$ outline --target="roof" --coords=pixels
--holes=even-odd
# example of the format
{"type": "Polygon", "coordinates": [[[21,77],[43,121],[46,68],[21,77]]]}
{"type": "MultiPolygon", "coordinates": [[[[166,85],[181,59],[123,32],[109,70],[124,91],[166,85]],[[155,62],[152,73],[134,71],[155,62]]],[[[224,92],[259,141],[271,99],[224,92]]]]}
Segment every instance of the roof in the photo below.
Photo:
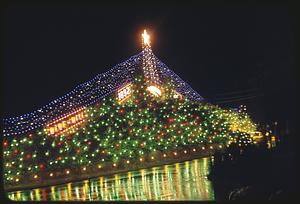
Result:
{"type": "Polygon", "coordinates": [[[75,87],[74,89],[65,95],[58,98],[52,101],[48,104],[30,113],[16,117],[4,119],[4,128],[3,132],[5,136],[25,134],[43,126],[59,117],[63,116],[77,109],[95,104],[103,98],[113,93],[125,84],[133,80],[135,71],[142,68],[142,57],[145,52],[150,52],[151,59],[155,62],[158,75],[160,79],[171,78],[171,79],[175,86],[176,91],[182,95],[193,101],[202,101],[203,97],[195,91],[177,75],[156,57],[151,50],[146,48],[139,53],[131,57],[127,60],[114,66],[106,72],[99,74],[92,79],[75,87]]]}

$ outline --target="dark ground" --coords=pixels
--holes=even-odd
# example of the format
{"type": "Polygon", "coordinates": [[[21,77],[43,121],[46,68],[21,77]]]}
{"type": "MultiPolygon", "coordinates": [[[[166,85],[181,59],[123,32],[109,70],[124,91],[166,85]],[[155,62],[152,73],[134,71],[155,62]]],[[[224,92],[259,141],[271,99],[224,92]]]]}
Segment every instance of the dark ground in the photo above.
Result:
{"type": "Polygon", "coordinates": [[[288,141],[283,140],[273,149],[266,148],[266,143],[262,142],[259,146],[250,146],[244,147],[242,153],[240,153],[240,148],[234,145],[231,145],[228,152],[221,154],[215,154],[214,163],[209,179],[212,180],[215,190],[216,200],[289,200],[300,199],[297,195],[298,188],[297,183],[298,178],[296,162],[296,156],[292,150],[288,141]]]}

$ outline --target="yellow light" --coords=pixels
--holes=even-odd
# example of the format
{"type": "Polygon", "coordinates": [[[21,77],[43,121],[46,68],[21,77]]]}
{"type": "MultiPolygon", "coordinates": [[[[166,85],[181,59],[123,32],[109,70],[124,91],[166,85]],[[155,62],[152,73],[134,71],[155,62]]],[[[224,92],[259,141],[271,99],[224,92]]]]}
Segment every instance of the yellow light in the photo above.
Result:
{"type": "Polygon", "coordinates": [[[143,160],[143,158],[138,159],[142,162],[143,160]]]}
{"type": "Polygon", "coordinates": [[[160,96],[161,96],[161,92],[160,89],[159,89],[155,86],[150,86],[146,88],[148,89],[147,90],[152,94],[157,97],[160,96]]]}
{"type": "Polygon", "coordinates": [[[213,149],[213,146],[210,146],[210,149],[213,149]]]}
{"type": "Polygon", "coordinates": [[[19,182],[19,178],[16,178],[16,182],[19,182]]]}
{"type": "Polygon", "coordinates": [[[101,168],[103,167],[100,165],[98,165],[99,170],[101,168]]]}
{"type": "Polygon", "coordinates": [[[36,175],[34,175],[34,179],[37,179],[39,177],[36,175]]]}
{"type": "Polygon", "coordinates": [[[53,127],[51,127],[50,130],[50,134],[54,134],[55,132],[53,127]]]}
{"type": "Polygon", "coordinates": [[[71,172],[68,170],[65,172],[68,174],[71,172]]]}
{"type": "Polygon", "coordinates": [[[131,88],[132,84],[130,83],[126,85],[125,86],[118,90],[118,92],[117,96],[120,103],[121,103],[127,99],[131,94],[132,90],[131,92],[131,88]]]}
{"type": "Polygon", "coordinates": [[[54,176],[53,175],[53,173],[50,173],[50,177],[54,176]]]}
{"type": "Polygon", "coordinates": [[[152,156],[151,155],[151,159],[154,160],[154,157],[152,156]]]}
{"type": "Polygon", "coordinates": [[[205,150],[205,147],[202,147],[202,150],[205,150]]]}
{"type": "Polygon", "coordinates": [[[185,155],[187,152],[185,149],[184,151],[185,155]]]}
{"type": "Polygon", "coordinates": [[[150,46],[150,36],[148,35],[146,30],[145,29],[143,35],[142,33],[143,41],[143,45],[148,46],[150,46]]]}
{"type": "Polygon", "coordinates": [[[84,166],[83,171],[86,171],[86,167],[85,168],[84,166]]]}
{"type": "Polygon", "coordinates": [[[196,150],[194,147],[193,149],[194,153],[196,150]]]}
{"type": "Polygon", "coordinates": [[[113,165],[115,168],[117,166],[115,162],[113,165]]]}
{"type": "Polygon", "coordinates": [[[125,162],[128,164],[131,162],[128,160],[125,162]]]}
{"type": "Polygon", "coordinates": [[[269,136],[269,132],[265,132],[267,133],[264,135],[269,136]]]}
{"type": "Polygon", "coordinates": [[[175,157],[177,154],[177,152],[174,152],[175,157]]]}
{"type": "Polygon", "coordinates": [[[220,150],[222,147],[222,145],[219,145],[220,150]]]}
{"type": "Polygon", "coordinates": [[[163,154],[163,157],[166,157],[166,154],[163,154]]]}

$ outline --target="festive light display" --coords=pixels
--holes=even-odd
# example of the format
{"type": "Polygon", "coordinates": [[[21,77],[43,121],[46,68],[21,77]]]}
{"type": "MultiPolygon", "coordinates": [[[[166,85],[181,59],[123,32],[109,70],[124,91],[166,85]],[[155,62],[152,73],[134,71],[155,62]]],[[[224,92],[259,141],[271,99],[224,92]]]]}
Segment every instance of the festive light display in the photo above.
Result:
{"type": "Polygon", "coordinates": [[[147,87],[146,91],[147,90],[152,94],[157,97],[160,96],[162,95],[160,94],[162,94],[160,89],[155,86],[151,86],[147,87]]]}
{"type": "Polygon", "coordinates": [[[146,52],[148,57],[151,57],[152,61],[155,62],[157,74],[162,81],[167,78],[171,78],[175,86],[174,89],[183,96],[194,101],[201,101],[204,99],[176,74],[171,70],[154,55],[151,49],[147,49],[125,61],[115,66],[106,72],[98,75],[96,77],[89,81],[79,85],[76,88],[65,95],[55,100],[33,112],[16,117],[4,119],[3,135],[8,136],[19,135],[28,133],[46,125],[48,123],[72,111],[76,108],[85,106],[86,107],[97,103],[107,96],[116,92],[120,88],[134,79],[134,73],[139,72],[143,67],[143,63],[142,59],[146,52]]]}
{"type": "Polygon", "coordinates": [[[86,109],[87,108],[83,107],[69,114],[50,123],[46,125],[46,130],[48,135],[56,135],[54,136],[60,135],[64,133],[66,134],[71,133],[76,131],[79,126],[85,122],[87,122],[86,119],[87,115],[86,114],[86,109]]]}
{"type": "Polygon", "coordinates": [[[210,200],[214,200],[214,193],[212,183],[207,178],[210,168],[210,161],[208,157],[185,162],[139,170],[121,173],[110,177],[108,176],[103,176],[86,180],[79,182],[63,184],[58,186],[54,186],[23,191],[12,192],[8,193],[8,197],[15,201],[60,201],[64,200],[71,201],[87,201],[92,200],[119,201],[124,200],[128,201],[139,200],[192,200],[196,199],[210,200]]]}
{"type": "Polygon", "coordinates": [[[118,99],[120,103],[126,100],[130,95],[132,91],[131,92],[131,88],[132,84],[130,83],[126,85],[125,86],[118,90],[118,99]]]}
{"type": "Polygon", "coordinates": [[[38,182],[42,179],[62,178],[74,174],[88,173],[94,169],[107,171],[113,168],[126,167],[126,165],[135,165],[140,162],[160,160],[164,158],[177,157],[193,150],[193,152],[212,150],[225,146],[233,142],[246,145],[252,142],[249,132],[255,131],[255,126],[247,114],[222,109],[217,106],[204,102],[202,97],[192,89],[154,56],[150,48],[150,38],[145,39],[143,52],[116,66],[111,70],[77,87],[70,93],[50,105],[28,115],[6,120],[3,145],[4,149],[4,173],[5,183],[10,185],[35,181],[38,182]],[[53,134],[57,137],[48,137],[53,134]]]}

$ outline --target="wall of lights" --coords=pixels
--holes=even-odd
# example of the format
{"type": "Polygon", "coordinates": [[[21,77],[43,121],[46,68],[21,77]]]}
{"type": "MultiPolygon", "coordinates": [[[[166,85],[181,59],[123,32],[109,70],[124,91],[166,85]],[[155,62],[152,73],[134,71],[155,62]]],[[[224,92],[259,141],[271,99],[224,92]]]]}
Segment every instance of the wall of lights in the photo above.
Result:
{"type": "Polygon", "coordinates": [[[123,87],[118,90],[117,93],[117,97],[120,103],[124,102],[131,94],[132,92],[132,85],[133,84],[129,83],[127,84],[123,87]]]}
{"type": "Polygon", "coordinates": [[[244,145],[253,142],[247,133],[255,131],[255,126],[249,117],[245,114],[224,110],[216,106],[203,102],[203,98],[166,66],[155,57],[150,48],[150,42],[148,41],[142,52],[126,61],[117,65],[108,71],[77,87],[69,93],[32,113],[15,118],[5,119],[3,148],[4,146],[4,182],[11,185],[54,178],[63,178],[68,175],[85,173],[90,169],[96,168],[108,170],[112,168],[124,167],[133,163],[149,161],[166,157],[169,151],[175,156],[180,156],[179,150],[196,149],[200,147],[213,149],[215,145],[227,145],[234,142],[244,145]]]}
{"type": "MultiPolygon", "coordinates": [[[[132,93],[124,103],[120,103],[116,95],[111,95],[105,98],[99,103],[76,111],[49,124],[48,128],[60,124],[64,121],[72,121],[72,117],[86,112],[88,122],[81,128],[70,134],[61,133],[54,137],[49,137],[49,131],[39,130],[31,134],[26,134],[15,137],[5,137],[3,142],[4,158],[4,182],[11,185],[29,182],[38,182],[42,180],[62,178],[76,174],[87,173],[91,170],[97,168],[107,172],[111,168],[117,168],[141,162],[155,161],[161,158],[170,158],[166,156],[171,152],[175,157],[187,153],[182,150],[198,151],[199,147],[213,149],[214,145],[225,145],[235,142],[245,146],[252,142],[250,137],[245,133],[238,130],[245,130],[249,127],[241,127],[234,131],[230,128],[232,119],[235,112],[224,110],[216,106],[206,103],[191,101],[185,98],[174,98],[173,83],[165,82],[161,85],[164,91],[162,97],[155,97],[146,90],[146,79],[139,75],[132,81],[132,93]]],[[[248,116],[241,118],[245,118],[235,125],[243,126],[247,124],[244,120],[249,120],[248,116]]]]}
{"type": "Polygon", "coordinates": [[[126,84],[133,81],[135,73],[141,70],[145,67],[145,61],[143,62],[144,55],[151,59],[149,62],[155,64],[156,70],[154,77],[156,83],[160,83],[157,78],[158,75],[160,80],[164,80],[165,78],[169,78],[174,82],[176,91],[190,100],[195,101],[201,101],[204,99],[178,76],[155,56],[150,48],[146,48],[140,53],[119,64],[116,65],[111,69],[104,73],[98,75],[91,80],[79,85],[74,89],[65,95],[52,101],[46,105],[33,112],[16,117],[8,118],[4,119],[3,136],[9,136],[25,134],[33,131],[44,126],[51,121],[55,120],[60,117],[62,117],[70,112],[75,110],[76,108],[85,107],[95,104],[107,96],[115,92],[126,84]]]}
{"type": "Polygon", "coordinates": [[[87,122],[87,114],[86,107],[84,107],[70,113],[63,117],[57,119],[47,124],[45,129],[48,135],[57,136],[63,134],[68,134],[73,133],[83,124],[87,122]]]}

